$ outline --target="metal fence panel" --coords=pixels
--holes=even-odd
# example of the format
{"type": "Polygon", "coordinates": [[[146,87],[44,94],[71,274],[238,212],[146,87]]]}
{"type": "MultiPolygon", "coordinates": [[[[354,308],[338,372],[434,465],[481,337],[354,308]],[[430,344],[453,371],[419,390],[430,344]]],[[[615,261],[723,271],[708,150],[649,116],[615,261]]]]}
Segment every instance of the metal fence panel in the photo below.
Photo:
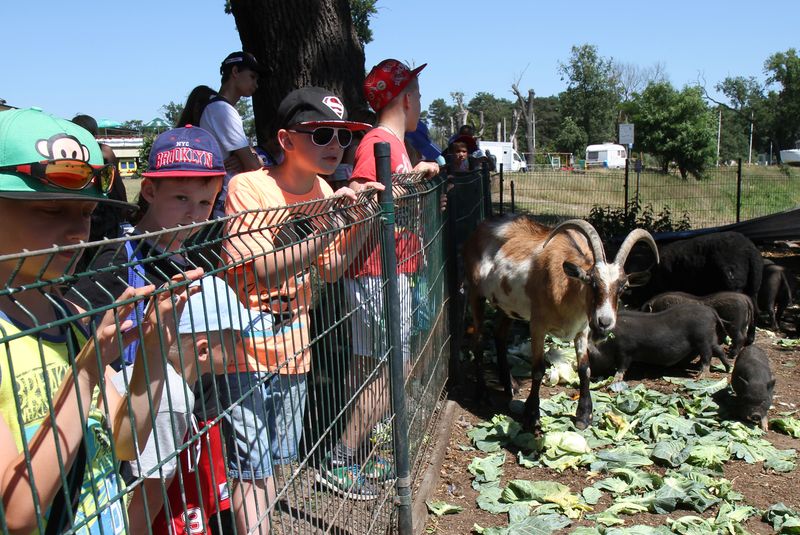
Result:
{"type": "MultiPolygon", "coordinates": [[[[76,446],[55,434],[50,470],[57,480],[32,470],[40,443],[32,431],[38,421],[59,421],[59,392],[83,380],[74,358],[90,358],[96,370],[107,372],[94,391],[94,399],[70,400],[70,409],[78,413],[84,451],[105,463],[101,479],[86,477],[86,503],[75,507],[70,499],[49,514],[65,513],[66,533],[134,532],[159,510],[184,521],[190,532],[240,533],[228,514],[213,514],[206,525],[202,510],[220,510],[233,492],[253,498],[264,477],[248,473],[240,458],[238,479],[224,471],[205,475],[197,466],[204,458],[235,465],[231,444],[238,438],[262,458],[272,443],[297,443],[297,456],[274,463],[274,488],[265,507],[258,504],[247,515],[251,530],[279,533],[378,533],[391,531],[395,518],[395,479],[375,486],[371,499],[353,499],[371,460],[387,459],[391,467],[397,439],[391,440],[394,415],[389,402],[387,322],[404,323],[401,354],[408,355],[402,382],[409,427],[400,431],[409,440],[411,466],[417,468],[447,376],[449,355],[444,216],[439,207],[442,181],[395,176],[396,252],[381,247],[381,208],[371,194],[361,194],[353,205],[334,199],[234,215],[221,220],[97,243],[1,256],[4,276],[0,289],[5,316],[0,317],[0,357],[5,360],[0,386],[10,386],[5,403],[17,416],[6,424],[30,431],[18,433],[22,470],[31,475],[28,496],[40,519],[36,530],[45,533],[44,503],[61,486],[70,497],[76,446]],[[399,287],[402,318],[388,317],[383,295],[390,273],[354,282],[353,271],[331,269],[328,253],[332,250],[368,265],[373,254],[395,254],[407,282],[399,287]],[[334,492],[319,481],[330,454],[345,434],[363,435],[349,489],[334,492]],[[255,394],[306,391],[307,395],[286,394],[272,410],[279,424],[267,428],[255,422],[232,436],[230,421],[248,408],[255,394]],[[189,299],[192,304],[180,316],[169,303],[190,284],[179,276],[197,267],[225,282],[236,294],[205,290],[189,299]],[[288,295],[309,297],[300,306],[309,314],[291,317],[283,306],[288,295]],[[155,289],[117,299],[121,290],[137,278],[139,287],[153,282],[155,289]],[[232,326],[217,335],[211,328],[197,330],[197,323],[208,326],[220,317],[228,317],[232,326]],[[184,320],[195,326],[172,340],[166,325],[184,320]],[[139,346],[130,369],[122,364],[123,349],[133,340],[139,346]],[[54,343],[68,347],[58,366],[49,366],[54,343]],[[138,420],[122,421],[136,403],[145,404],[138,420]],[[42,302],[56,310],[47,321],[40,321],[42,302]],[[152,458],[141,457],[147,426],[152,458]],[[75,271],[84,250],[98,254],[75,271]],[[298,319],[309,324],[296,337],[291,328],[298,319]],[[368,350],[354,348],[354,339],[371,341],[368,350]],[[119,411],[114,398],[131,392],[119,411]],[[26,376],[19,367],[23,361],[34,363],[26,376]],[[127,449],[132,460],[125,466],[119,453],[127,449]],[[296,371],[306,363],[310,366],[304,380],[296,371]],[[245,369],[257,373],[252,380],[238,374],[245,369]],[[84,353],[79,352],[85,338],[93,342],[84,353]],[[259,338],[252,334],[270,328],[270,335],[259,338]],[[128,317],[136,317],[137,325],[128,329],[128,317]],[[164,295],[159,308],[148,304],[164,295]],[[271,354],[283,354],[282,359],[270,361],[271,354]],[[197,494],[204,484],[212,491],[197,494]],[[45,480],[52,490],[38,488],[45,480]],[[113,362],[121,372],[105,367],[113,362]]],[[[5,510],[0,510],[0,528],[7,529],[5,510]]]]}
{"type": "MultiPolygon", "coordinates": [[[[554,169],[547,167],[537,167],[528,173],[505,173],[502,198],[499,189],[499,178],[494,178],[492,185],[492,197],[495,204],[503,202],[504,211],[511,211],[511,187],[514,189],[514,210],[553,218],[564,217],[586,218],[593,206],[622,209],[626,206],[625,189],[625,170],[601,169],[554,169]]],[[[632,202],[637,196],[642,206],[651,205],[657,214],[667,206],[676,219],[686,213],[693,229],[735,223],[737,215],[737,166],[724,166],[708,169],[701,181],[691,177],[685,180],[676,173],[667,173],[646,169],[637,174],[632,164],[628,179],[628,202],[632,202]]],[[[800,201],[800,172],[791,168],[772,166],[745,166],[741,170],[740,216],[743,220],[770,214],[795,207],[800,201]]]]}

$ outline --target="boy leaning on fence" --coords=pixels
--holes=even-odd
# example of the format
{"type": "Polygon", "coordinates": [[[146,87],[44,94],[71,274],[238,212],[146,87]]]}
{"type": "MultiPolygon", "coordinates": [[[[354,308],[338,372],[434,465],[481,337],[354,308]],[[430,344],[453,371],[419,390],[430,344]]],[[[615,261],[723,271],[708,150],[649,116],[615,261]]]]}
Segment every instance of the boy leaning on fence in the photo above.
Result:
{"type": "Polygon", "coordinates": [[[80,533],[125,533],[127,524],[122,500],[112,501],[121,488],[114,458],[132,460],[137,455],[135,444],[145,444],[151,431],[149,391],[153,399],[159,401],[165,378],[160,356],[176,338],[176,314],[180,314],[188,295],[186,278],[198,278],[203,270],[190,271],[172,279],[173,291],[159,291],[140,319],[140,329],[132,330],[128,317],[137,301],[155,292],[155,286],[124,290],[115,308],[105,313],[90,335],[77,318],[77,310],[61,297],[61,281],[36,289],[21,289],[28,285],[70,276],[81,250],[64,250],[18,259],[9,256],[25,251],[77,245],[88,238],[92,211],[98,203],[107,201],[113,175],[104,163],[98,144],[88,132],[70,122],[53,117],[33,108],[0,112],[0,229],[0,281],[0,444],[0,491],[5,525],[14,533],[60,533],[71,527],[80,533]],[[131,393],[121,398],[113,388],[103,388],[107,365],[119,358],[121,348],[141,333],[142,357],[131,372],[131,393]],[[143,370],[149,368],[148,382],[143,370]]]}
{"type": "MultiPolygon", "coordinates": [[[[309,309],[311,305],[310,266],[315,265],[324,279],[337,271],[341,262],[337,247],[333,247],[336,225],[330,216],[336,202],[327,199],[344,195],[356,199],[351,189],[343,188],[334,193],[322,176],[334,173],[354,132],[366,129],[369,125],[348,121],[345,108],[337,96],[322,88],[308,87],[292,91],[279,105],[276,136],[285,156],[278,166],[238,175],[230,182],[226,205],[226,214],[241,214],[228,222],[227,232],[229,238],[224,247],[233,266],[228,278],[237,285],[241,298],[257,315],[245,337],[246,356],[229,369],[227,383],[231,400],[244,399],[231,408],[226,422],[230,427],[228,434],[229,474],[233,481],[232,498],[238,530],[252,528],[274,500],[273,465],[286,464],[296,459],[306,400],[306,374],[310,371],[309,309]]],[[[268,528],[268,521],[259,525],[268,528]]]]}
{"type": "MultiPolygon", "coordinates": [[[[432,162],[421,162],[413,167],[404,144],[405,132],[416,130],[421,109],[418,76],[424,65],[412,70],[398,60],[386,59],[374,67],[364,81],[364,92],[369,104],[378,113],[376,127],[368,132],[357,149],[351,187],[359,190],[375,184],[376,176],[375,143],[388,142],[391,150],[390,164],[392,173],[419,173],[428,179],[439,173],[439,166],[432,162]]],[[[389,406],[387,370],[385,365],[382,371],[360,394],[339,440],[326,457],[321,470],[321,483],[354,499],[376,499],[379,495],[376,485],[394,478],[392,461],[366,451],[366,438],[375,424],[384,417],[389,406]]],[[[383,300],[382,261],[379,247],[367,247],[360,252],[345,274],[345,284],[351,318],[351,341],[356,362],[350,366],[351,384],[357,383],[375,367],[376,359],[383,359],[387,352],[383,300]]],[[[406,369],[410,369],[411,297],[410,276],[418,271],[421,260],[421,241],[415,233],[399,229],[396,233],[396,251],[398,263],[398,286],[400,293],[402,351],[406,369]]]]}
{"type": "MultiPolygon", "coordinates": [[[[191,269],[194,264],[187,256],[185,246],[201,229],[192,223],[208,220],[225,172],[221,150],[212,135],[196,126],[167,130],[154,140],[149,157],[149,165],[141,184],[138,218],[135,226],[126,230],[127,241],[110,243],[102,247],[88,265],[94,273],[78,280],[66,296],[74,303],[87,310],[105,306],[114,300],[129,286],[136,288],[151,284],[167,283],[171,277],[191,269]]],[[[169,496],[183,492],[177,482],[169,485],[171,477],[139,472],[135,463],[131,467],[132,475],[145,477],[144,492],[135,492],[129,510],[142,513],[131,517],[131,526],[137,530],[146,530],[164,505],[161,485],[167,486],[169,496]],[[147,500],[149,518],[144,512],[143,498],[147,500]]],[[[213,479],[224,482],[226,478],[222,458],[212,455],[222,447],[218,426],[212,426],[207,433],[209,444],[204,443],[197,471],[202,481],[213,479]]],[[[194,410],[201,426],[218,415],[214,378],[208,374],[190,384],[200,396],[194,410]]],[[[217,495],[204,503],[204,514],[211,514],[228,507],[226,488],[219,488],[217,495]]],[[[115,370],[132,364],[140,351],[135,343],[124,350],[121,362],[114,363],[115,370]]],[[[185,404],[186,395],[182,386],[175,390],[169,381],[164,395],[178,405],[185,404]]],[[[184,511],[172,511],[179,523],[184,511]]],[[[214,268],[206,258],[203,267],[209,269],[214,268]]],[[[170,452],[160,451],[162,460],[170,452]]],[[[162,366],[168,368],[165,354],[162,366]]],[[[196,486],[193,473],[190,486],[196,486]]],[[[163,431],[157,426],[155,433],[163,431]]]]}
{"type": "MultiPolygon", "coordinates": [[[[202,291],[192,296],[180,317],[177,329],[179,341],[169,349],[166,392],[157,410],[154,432],[131,467],[132,475],[145,477],[142,487],[137,488],[129,505],[132,531],[146,533],[149,527],[155,535],[175,533],[209,533],[209,518],[219,500],[227,499],[227,480],[222,473],[217,481],[212,470],[195,470],[200,464],[207,461],[207,452],[222,457],[222,450],[211,440],[209,432],[199,434],[200,426],[193,413],[195,398],[192,386],[205,374],[222,375],[240,343],[240,332],[248,320],[248,311],[241,304],[236,294],[220,277],[204,276],[199,284],[202,291]],[[168,506],[162,508],[162,486],[168,489],[168,506]],[[174,479],[178,471],[181,462],[183,491],[174,479]],[[147,501],[149,518],[145,516],[144,500],[147,501]],[[179,456],[170,456],[182,446],[179,456]],[[197,472],[198,486],[193,472],[197,472]]],[[[115,387],[124,395],[128,373],[117,373],[112,380],[115,387]]]]}

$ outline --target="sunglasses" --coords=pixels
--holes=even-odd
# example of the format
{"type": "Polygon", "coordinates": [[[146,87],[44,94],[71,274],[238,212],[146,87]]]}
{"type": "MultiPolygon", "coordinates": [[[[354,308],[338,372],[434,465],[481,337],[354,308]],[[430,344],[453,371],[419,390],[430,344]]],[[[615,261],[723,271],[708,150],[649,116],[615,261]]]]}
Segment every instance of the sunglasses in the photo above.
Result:
{"type": "Polygon", "coordinates": [[[333,140],[335,134],[338,139],[338,142],[341,148],[345,148],[350,145],[353,135],[351,131],[345,128],[323,127],[319,127],[312,130],[291,129],[290,131],[311,135],[312,142],[316,145],[321,147],[326,146],[333,140]]]}
{"type": "Polygon", "coordinates": [[[102,193],[109,193],[114,177],[114,170],[112,165],[106,165],[99,168],[95,168],[86,162],[79,160],[52,160],[13,166],[0,167],[0,171],[10,171],[28,175],[44,182],[49,185],[65,189],[78,191],[86,188],[93,183],[97,185],[102,193]]]}

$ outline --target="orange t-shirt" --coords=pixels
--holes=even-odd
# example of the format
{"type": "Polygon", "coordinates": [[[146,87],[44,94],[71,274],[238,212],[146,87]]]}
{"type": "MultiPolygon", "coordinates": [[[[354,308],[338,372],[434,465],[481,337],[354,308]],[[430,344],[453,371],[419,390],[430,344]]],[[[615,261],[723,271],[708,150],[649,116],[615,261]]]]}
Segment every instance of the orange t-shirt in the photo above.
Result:
{"type": "Polygon", "coordinates": [[[229,371],[263,370],[265,365],[269,371],[287,374],[306,373],[310,370],[308,318],[308,310],[312,303],[309,268],[312,263],[319,265],[326,261],[327,254],[321,254],[312,260],[287,258],[288,261],[301,261],[303,268],[299,273],[279,273],[281,280],[269,281],[259,280],[253,268],[253,260],[264,256],[267,262],[278,260],[276,255],[287,254],[292,246],[309,235],[329,230],[330,219],[323,216],[329,209],[328,203],[298,204],[333,197],[333,191],[324,179],[318,177],[310,190],[306,194],[296,195],[283,190],[266,168],[237,175],[230,181],[225,206],[226,215],[258,210],[253,213],[245,213],[228,221],[226,231],[228,238],[223,247],[223,256],[227,262],[239,264],[229,270],[228,281],[237,291],[240,298],[251,310],[271,314],[273,319],[272,331],[260,333],[257,323],[249,335],[244,336],[244,354],[238,353],[237,362],[230,362],[229,371]]]}

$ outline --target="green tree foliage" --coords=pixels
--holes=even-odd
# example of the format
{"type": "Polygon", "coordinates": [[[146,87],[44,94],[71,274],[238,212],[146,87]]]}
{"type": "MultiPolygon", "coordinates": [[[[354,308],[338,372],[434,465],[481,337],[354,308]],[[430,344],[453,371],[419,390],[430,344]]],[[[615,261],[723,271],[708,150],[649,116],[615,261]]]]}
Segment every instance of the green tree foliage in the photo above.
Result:
{"type": "Polygon", "coordinates": [[[184,107],[183,103],[178,103],[171,101],[166,104],[161,106],[160,110],[165,120],[171,125],[175,125],[177,122],[182,112],[184,107]]]}
{"type": "Polygon", "coordinates": [[[237,101],[236,108],[243,121],[244,130],[246,135],[251,142],[251,143],[255,143],[257,133],[256,132],[255,116],[254,115],[252,105],[252,99],[248,98],[244,98],[237,101]]]}
{"type": "Polygon", "coordinates": [[[767,125],[772,121],[764,115],[767,111],[762,85],[753,77],[746,78],[738,76],[726,78],[715,86],[717,90],[727,97],[729,104],[719,106],[714,114],[722,113],[722,129],[720,139],[720,161],[724,162],[740,158],[747,159],[749,152],[750,133],[751,121],[753,124],[753,146],[756,151],[769,146],[767,125]]]}
{"type": "Polygon", "coordinates": [[[427,111],[426,118],[426,122],[430,128],[431,139],[442,147],[445,144],[451,132],[451,119],[455,114],[455,108],[451,106],[442,98],[437,98],[431,102],[427,111]]]}
{"type": "Polygon", "coordinates": [[[131,130],[137,131],[141,131],[144,123],[143,121],[138,119],[133,119],[135,120],[130,120],[126,121],[121,124],[121,128],[131,130]]]}
{"type": "Polygon", "coordinates": [[[562,117],[571,117],[576,124],[584,130],[589,143],[598,143],[615,139],[614,131],[616,112],[619,102],[619,91],[614,66],[612,59],[601,57],[595,45],[584,44],[578,47],[573,45],[569,61],[558,66],[561,79],[567,81],[567,89],[560,94],[562,117]]]}
{"type": "Polygon", "coordinates": [[[567,152],[575,154],[580,154],[588,144],[586,132],[578,125],[572,117],[568,116],[563,119],[558,134],[553,142],[557,152],[567,152]]]}
{"type": "MultiPolygon", "coordinates": [[[[536,117],[536,127],[537,149],[541,152],[551,152],[557,149],[555,141],[561,132],[562,119],[559,99],[555,96],[547,97],[535,97],[534,102],[534,109],[536,117]]],[[[578,149],[583,151],[585,144],[578,149]]]]}
{"type": "Polygon", "coordinates": [[[362,47],[373,40],[373,33],[370,27],[370,18],[378,12],[376,6],[378,0],[349,0],[353,23],[359,41],[362,47]]]}
{"type": "Polygon", "coordinates": [[[779,149],[794,148],[794,144],[800,137],[800,57],[798,57],[796,49],[792,48],[784,52],[779,52],[774,54],[767,59],[764,66],[768,84],[780,86],[777,90],[771,90],[768,95],[768,105],[774,112],[771,128],[771,133],[774,141],[779,149]]]}
{"type": "Polygon", "coordinates": [[[469,102],[467,106],[470,111],[468,122],[477,128],[479,127],[480,117],[481,112],[483,112],[485,128],[482,137],[486,140],[493,140],[497,139],[497,124],[505,118],[507,123],[507,127],[510,132],[514,104],[510,100],[503,98],[498,98],[490,93],[484,92],[478,92],[469,102]]]}
{"type": "Polygon", "coordinates": [[[696,87],[687,87],[678,92],[669,82],[649,84],[641,95],[636,95],[627,108],[630,116],[636,127],[636,142],[637,148],[649,153],[657,158],[663,170],[667,171],[671,162],[675,162],[683,178],[687,179],[689,172],[699,178],[708,164],[713,162],[716,150],[716,121],[704,101],[701,89],[696,87]]]}

